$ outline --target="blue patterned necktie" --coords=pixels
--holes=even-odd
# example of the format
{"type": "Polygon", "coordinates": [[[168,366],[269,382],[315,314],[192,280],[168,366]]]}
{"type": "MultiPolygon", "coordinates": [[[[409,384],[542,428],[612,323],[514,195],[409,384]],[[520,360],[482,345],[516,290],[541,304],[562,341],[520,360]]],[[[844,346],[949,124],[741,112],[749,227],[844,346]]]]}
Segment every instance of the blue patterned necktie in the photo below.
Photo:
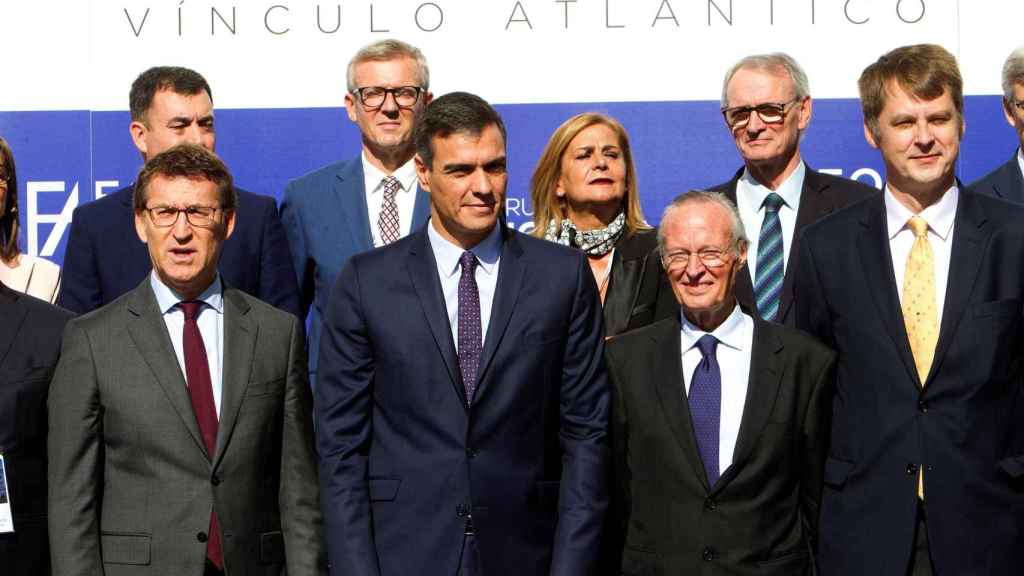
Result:
{"type": "Polygon", "coordinates": [[[715,355],[718,339],[707,333],[699,339],[696,345],[702,354],[702,359],[694,371],[690,384],[688,399],[692,422],[701,458],[707,478],[709,486],[714,486],[720,476],[719,463],[719,434],[721,403],[721,371],[715,355]]]}
{"type": "Polygon", "coordinates": [[[476,379],[480,361],[482,337],[479,294],[474,272],[479,262],[471,251],[465,251],[460,258],[461,275],[458,286],[458,354],[467,405],[472,403],[476,385],[476,379]]]}
{"type": "Polygon", "coordinates": [[[758,314],[764,319],[770,321],[776,320],[779,306],[779,298],[784,276],[784,253],[782,229],[778,211],[784,203],[783,198],[772,191],[764,200],[765,213],[759,236],[754,287],[754,292],[758,314]]]}

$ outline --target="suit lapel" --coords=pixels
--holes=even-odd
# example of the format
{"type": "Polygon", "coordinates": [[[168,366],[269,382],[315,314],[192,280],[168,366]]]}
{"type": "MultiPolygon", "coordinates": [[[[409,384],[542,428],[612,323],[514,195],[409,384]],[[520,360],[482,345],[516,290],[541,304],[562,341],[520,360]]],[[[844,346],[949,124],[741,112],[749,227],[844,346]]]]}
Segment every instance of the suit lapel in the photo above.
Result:
{"type": "Polygon", "coordinates": [[[228,443],[234,430],[238,415],[250,378],[258,332],[258,327],[249,315],[250,307],[237,290],[225,287],[223,292],[224,312],[224,347],[222,351],[224,368],[222,379],[221,405],[217,441],[213,465],[214,469],[223,458],[228,443]]]}
{"type": "Polygon", "coordinates": [[[4,366],[6,358],[27,315],[27,309],[18,302],[19,294],[0,283],[0,331],[0,367],[4,366]]]}
{"type": "Polygon", "coordinates": [[[871,201],[862,217],[861,224],[863,228],[857,239],[858,251],[864,271],[863,277],[869,284],[869,291],[885,328],[908,372],[913,381],[920,384],[905,328],[896,285],[885,217],[884,194],[871,201]]]}
{"type": "Polygon", "coordinates": [[[344,166],[336,175],[335,192],[341,205],[341,210],[358,252],[366,251],[373,248],[373,242],[368,219],[368,212],[362,163],[362,157],[360,156],[344,166]]]}
{"type": "Polygon", "coordinates": [[[770,324],[752,316],[754,320],[754,330],[752,342],[751,360],[744,406],[732,464],[725,470],[713,490],[717,492],[735,476],[752,453],[773,409],[777,398],[782,371],[777,357],[783,348],[783,343],[776,335],[770,324]]]}
{"type": "Polygon", "coordinates": [[[438,273],[437,265],[428,238],[427,230],[424,225],[415,233],[407,259],[407,267],[411,281],[436,344],[444,362],[454,390],[462,401],[461,403],[465,409],[465,394],[461,379],[461,375],[438,273]]]}
{"type": "Polygon", "coordinates": [[[986,225],[987,218],[975,200],[973,194],[966,190],[958,183],[960,192],[954,226],[946,291],[939,336],[933,361],[929,374],[930,380],[940,366],[953,338],[970,298],[988,239],[991,232],[986,225]]]}
{"type": "Polygon", "coordinates": [[[133,317],[128,323],[128,331],[136,348],[175,411],[192,437],[198,449],[209,457],[200,432],[189,397],[186,383],[171,342],[166,325],[158,306],[147,276],[128,296],[126,304],[128,311],[133,317]]]}
{"type": "Polygon", "coordinates": [[[786,263],[783,284],[780,294],[780,303],[777,317],[780,321],[786,317],[793,300],[793,286],[794,280],[793,265],[799,252],[800,240],[800,231],[809,226],[825,215],[831,213],[835,208],[829,196],[823,193],[828,186],[805,162],[805,172],[789,255],[786,263]]]}
{"type": "Polygon", "coordinates": [[[429,194],[421,189],[417,183],[414,191],[415,195],[414,206],[410,231],[414,231],[418,229],[427,222],[430,216],[430,201],[429,194]]]}
{"type": "MultiPolygon", "coordinates": [[[[757,315],[756,300],[754,296],[753,285],[753,279],[754,270],[749,263],[756,260],[756,255],[748,254],[748,260],[737,274],[735,289],[735,294],[738,302],[748,309],[753,311],[752,314],[757,315]]],[[[721,190],[734,205],[738,205],[737,194],[737,190],[738,182],[745,169],[741,167],[730,181],[721,190]]],[[[746,231],[749,235],[754,231],[746,231]]]]}
{"type": "Polygon", "coordinates": [[[648,366],[650,371],[640,382],[650,382],[661,405],[664,417],[692,468],[694,473],[706,490],[709,489],[706,475],[697,444],[688,405],[681,361],[681,343],[678,319],[674,321],[668,319],[651,326],[658,328],[650,330],[649,335],[653,341],[648,353],[654,357],[641,365],[648,366]]]}
{"type": "Polygon", "coordinates": [[[499,264],[497,283],[490,318],[479,367],[475,397],[479,397],[484,387],[486,374],[505,332],[519,296],[525,270],[522,261],[522,250],[516,238],[516,233],[509,231],[506,227],[502,227],[503,247],[499,264]]]}

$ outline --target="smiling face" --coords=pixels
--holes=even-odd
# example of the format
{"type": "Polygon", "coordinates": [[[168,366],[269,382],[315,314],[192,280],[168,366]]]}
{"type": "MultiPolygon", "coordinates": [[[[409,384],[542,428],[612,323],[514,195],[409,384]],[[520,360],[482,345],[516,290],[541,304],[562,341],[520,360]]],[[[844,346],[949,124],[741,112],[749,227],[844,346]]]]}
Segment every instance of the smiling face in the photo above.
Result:
{"type": "MultiPolygon", "coordinates": [[[[393,157],[399,166],[412,157],[414,149],[412,135],[415,120],[431,99],[430,92],[421,93],[414,105],[407,108],[398,106],[393,95],[388,94],[380,108],[368,110],[359,100],[359,96],[348,92],[345,97],[345,104],[349,119],[357,124],[361,132],[363,145],[371,160],[390,161],[393,157]]],[[[393,60],[360,62],[354,66],[353,81],[357,88],[373,87],[394,88],[405,86],[422,87],[419,68],[415,59],[410,57],[400,57],[393,60]]]]}
{"type": "Polygon", "coordinates": [[[176,145],[187,143],[201,146],[209,151],[214,151],[215,139],[213,108],[211,99],[205,91],[190,95],[180,94],[169,89],[156,91],[143,121],[133,121],[130,125],[130,131],[134,144],[146,160],[176,145]]]}
{"type": "Polygon", "coordinates": [[[507,181],[505,140],[497,126],[490,124],[483,128],[479,134],[457,132],[445,137],[434,137],[432,141],[433,161],[431,167],[424,164],[420,156],[416,155],[416,169],[420,187],[430,193],[432,225],[441,236],[465,249],[475,246],[493,230],[504,198],[507,181]]]}
{"type": "Polygon", "coordinates": [[[612,128],[604,124],[594,124],[581,131],[572,139],[561,158],[561,174],[556,187],[556,195],[565,200],[568,216],[576,223],[586,219],[586,215],[607,212],[614,216],[621,211],[627,185],[627,169],[620,139],[612,128]]]}
{"type": "Polygon", "coordinates": [[[232,234],[234,226],[234,213],[222,211],[216,183],[204,179],[179,177],[169,178],[158,174],[150,181],[145,192],[147,209],[161,206],[182,209],[192,206],[217,207],[214,224],[207,228],[190,225],[184,213],[178,213],[176,222],[171,227],[156,227],[147,211],[135,213],[135,225],[138,236],[147,245],[153,268],[162,282],[185,299],[195,298],[212,283],[215,277],[223,241],[232,234]]]}
{"type": "Polygon", "coordinates": [[[663,252],[669,255],[683,250],[691,256],[685,266],[667,266],[667,272],[673,292],[687,319],[705,331],[711,331],[727,318],[735,305],[734,287],[736,278],[746,259],[746,246],[742,244],[737,251],[733,242],[730,215],[723,206],[709,201],[691,201],[673,209],[661,223],[664,239],[663,252]],[[697,255],[705,250],[721,250],[724,263],[721,267],[707,267],[697,255]]]}
{"type": "Polygon", "coordinates": [[[731,129],[736,147],[747,164],[762,165],[795,166],[799,160],[798,149],[800,133],[809,125],[811,114],[811,98],[794,102],[795,90],[792,81],[784,71],[741,68],[734,73],[727,87],[727,107],[756,106],[769,103],[786,104],[784,120],[780,123],[768,124],[762,121],[757,113],[752,113],[747,124],[741,128],[731,129]]]}
{"type": "Polygon", "coordinates": [[[907,195],[916,201],[915,211],[930,204],[952,186],[955,180],[954,170],[964,125],[948,90],[936,99],[923,100],[907,92],[895,82],[886,84],[884,105],[879,115],[877,134],[865,126],[865,136],[869,143],[881,152],[886,168],[886,183],[896,196],[907,195]]]}

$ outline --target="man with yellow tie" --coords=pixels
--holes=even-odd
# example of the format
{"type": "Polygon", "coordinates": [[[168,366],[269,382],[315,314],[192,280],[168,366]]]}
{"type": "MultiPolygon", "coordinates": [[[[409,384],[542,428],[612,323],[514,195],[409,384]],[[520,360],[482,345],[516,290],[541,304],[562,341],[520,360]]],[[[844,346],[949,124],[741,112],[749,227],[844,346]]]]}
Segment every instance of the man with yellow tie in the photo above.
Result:
{"type": "Polygon", "coordinates": [[[836,213],[807,229],[802,243],[796,285],[796,324],[838,351],[831,443],[825,465],[818,556],[821,575],[1019,574],[1024,561],[1024,347],[1024,226],[1024,208],[974,193],[957,182],[954,171],[964,127],[962,81],[954,56],[938,45],[916,45],[894,49],[866,68],[859,79],[866,140],[881,152],[886,172],[885,192],[836,213]]]}

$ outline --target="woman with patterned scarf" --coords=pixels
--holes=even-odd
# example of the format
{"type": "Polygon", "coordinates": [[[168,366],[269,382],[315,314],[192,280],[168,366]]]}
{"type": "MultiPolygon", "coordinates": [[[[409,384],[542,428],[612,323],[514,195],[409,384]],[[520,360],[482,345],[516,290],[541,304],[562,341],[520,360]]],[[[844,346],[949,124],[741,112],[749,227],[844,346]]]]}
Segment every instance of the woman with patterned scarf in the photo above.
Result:
{"type": "Polygon", "coordinates": [[[627,133],[620,123],[606,114],[584,113],[570,118],[553,133],[542,154],[531,179],[531,195],[534,214],[534,235],[582,250],[586,253],[603,302],[606,337],[643,326],[676,313],[678,308],[657,254],[656,231],[645,222],[640,205],[635,169],[627,133]]]}

